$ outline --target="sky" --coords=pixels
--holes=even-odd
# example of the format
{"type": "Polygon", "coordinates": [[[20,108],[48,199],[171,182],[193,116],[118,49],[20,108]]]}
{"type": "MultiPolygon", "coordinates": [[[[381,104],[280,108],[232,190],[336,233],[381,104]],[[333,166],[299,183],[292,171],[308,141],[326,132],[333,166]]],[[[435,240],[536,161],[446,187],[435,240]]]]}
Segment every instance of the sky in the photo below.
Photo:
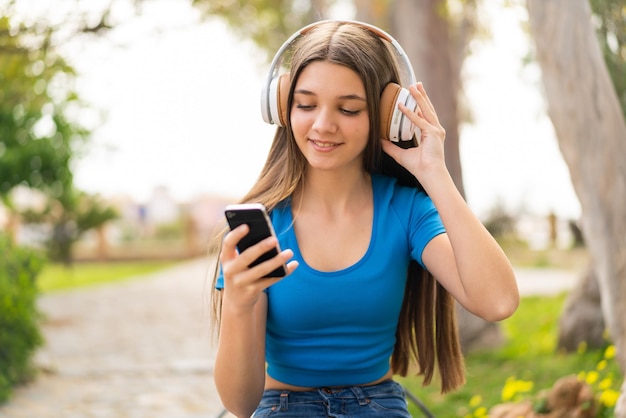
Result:
{"type": "MultiPolygon", "coordinates": [[[[261,90],[269,68],[262,53],[251,44],[236,37],[225,24],[216,19],[204,20],[185,2],[174,0],[155,0],[144,3],[142,15],[121,25],[104,38],[68,43],[63,50],[79,73],[76,86],[81,97],[105,117],[96,127],[86,155],[77,162],[75,173],[78,188],[106,196],[127,194],[142,202],[148,200],[156,187],[165,186],[176,200],[185,202],[200,194],[218,194],[236,198],[246,192],[256,179],[268,152],[275,128],[262,122],[259,103],[261,90]]],[[[491,32],[490,39],[473,43],[472,53],[466,60],[464,70],[465,95],[474,121],[461,127],[461,158],[467,202],[479,216],[484,216],[498,203],[517,213],[521,211],[543,216],[552,211],[561,217],[577,218],[581,210],[571,184],[568,171],[560,153],[541,93],[540,74],[536,65],[521,66],[530,46],[520,24],[526,17],[523,7],[505,8],[502,0],[489,0],[487,13],[481,16],[491,32]]],[[[351,18],[348,9],[338,9],[334,17],[351,18]]],[[[130,11],[118,8],[113,13],[124,17],[130,11]]],[[[84,120],[93,123],[92,113],[85,112],[84,120]]]]}

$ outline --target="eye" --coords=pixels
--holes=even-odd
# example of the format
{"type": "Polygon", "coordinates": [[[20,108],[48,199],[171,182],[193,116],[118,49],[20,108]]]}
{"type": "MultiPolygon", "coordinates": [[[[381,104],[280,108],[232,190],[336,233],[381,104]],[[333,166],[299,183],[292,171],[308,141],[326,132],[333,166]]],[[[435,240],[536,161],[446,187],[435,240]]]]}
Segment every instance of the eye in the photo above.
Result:
{"type": "Polygon", "coordinates": [[[296,106],[297,109],[306,110],[311,110],[315,108],[315,105],[301,104],[300,103],[296,104],[296,106]]]}
{"type": "Polygon", "coordinates": [[[349,116],[355,116],[359,114],[360,114],[361,110],[352,110],[341,108],[340,111],[346,115],[349,116]]]}

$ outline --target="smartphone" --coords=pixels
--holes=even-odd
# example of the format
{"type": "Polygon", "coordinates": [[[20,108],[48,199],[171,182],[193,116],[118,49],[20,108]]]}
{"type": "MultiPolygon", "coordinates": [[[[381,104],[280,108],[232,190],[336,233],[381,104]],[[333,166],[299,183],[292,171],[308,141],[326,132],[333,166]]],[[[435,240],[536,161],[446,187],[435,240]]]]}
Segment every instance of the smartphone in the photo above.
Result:
{"type": "MultiPolygon", "coordinates": [[[[249,233],[241,239],[237,245],[237,249],[240,253],[264,239],[276,235],[266,209],[261,203],[250,203],[248,204],[240,204],[228,205],[225,209],[225,216],[231,230],[242,224],[247,224],[249,227],[249,233]]],[[[280,248],[277,243],[277,246],[263,254],[248,266],[252,267],[272,258],[279,254],[280,248]]],[[[286,266],[283,265],[268,274],[266,277],[284,277],[286,274],[286,266]]]]}

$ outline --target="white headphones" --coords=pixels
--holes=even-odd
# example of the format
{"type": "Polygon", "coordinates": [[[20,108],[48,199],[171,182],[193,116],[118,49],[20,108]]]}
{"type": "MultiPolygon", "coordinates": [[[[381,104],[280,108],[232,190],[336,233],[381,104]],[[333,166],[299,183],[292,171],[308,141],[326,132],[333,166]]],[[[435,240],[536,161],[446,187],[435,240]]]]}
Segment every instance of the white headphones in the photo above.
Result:
{"type": "MultiPolygon", "coordinates": [[[[284,52],[295,43],[300,36],[304,35],[317,25],[329,21],[327,20],[313,23],[301,29],[289,37],[278,50],[272,61],[266,84],[262,90],[261,99],[261,109],[263,118],[265,122],[283,127],[286,125],[288,96],[291,79],[289,73],[279,74],[283,59],[284,52]]],[[[419,145],[420,131],[398,108],[398,104],[402,103],[411,110],[417,109],[417,104],[407,89],[395,83],[389,83],[383,90],[380,101],[381,137],[395,142],[411,140],[415,137],[419,145]]],[[[354,24],[364,28],[390,43],[394,48],[404,64],[411,84],[415,83],[416,79],[412,66],[405,52],[396,40],[386,32],[372,25],[357,21],[343,20],[332,20],[336,22],[354,24]]]]}

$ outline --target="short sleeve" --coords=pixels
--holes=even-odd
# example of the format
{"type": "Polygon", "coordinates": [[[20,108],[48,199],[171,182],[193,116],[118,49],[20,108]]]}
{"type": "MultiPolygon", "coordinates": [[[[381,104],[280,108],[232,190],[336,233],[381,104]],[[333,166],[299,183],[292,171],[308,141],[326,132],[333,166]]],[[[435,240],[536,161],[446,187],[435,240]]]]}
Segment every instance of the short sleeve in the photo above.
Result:
{"type": "Polygon", "coordinates": [[[431,199],[424,192],[418,192],[415,197],[414,205],[410,220],[410,230],[411,252],[412,258],[416,260],[422,267],[425,267],[422,258],[423,251],[430,241],[436,236],[446,232],[440,216],[431,199]]]}

